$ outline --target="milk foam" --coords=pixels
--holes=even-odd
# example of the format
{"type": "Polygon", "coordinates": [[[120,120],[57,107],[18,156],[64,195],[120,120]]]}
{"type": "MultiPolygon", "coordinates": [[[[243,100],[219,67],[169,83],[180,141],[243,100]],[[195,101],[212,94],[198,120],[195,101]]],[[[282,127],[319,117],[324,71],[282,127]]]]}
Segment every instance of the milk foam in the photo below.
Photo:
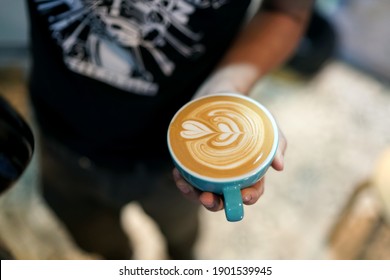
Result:
{"type": "Polygon", "coordinates": [[[241,104],[233,102],[218,101],[209,102],[195,109],[184,118],[181,125],[182,129],[180,135],[186,143],[187,148],[193,159],[202,165],[213,169],[222,170],[226,170],[243,166],[248,164],[249,159],[261,154],[261,150],[264,139],[264,125],[263,121],[257,114],[241,104]]]}

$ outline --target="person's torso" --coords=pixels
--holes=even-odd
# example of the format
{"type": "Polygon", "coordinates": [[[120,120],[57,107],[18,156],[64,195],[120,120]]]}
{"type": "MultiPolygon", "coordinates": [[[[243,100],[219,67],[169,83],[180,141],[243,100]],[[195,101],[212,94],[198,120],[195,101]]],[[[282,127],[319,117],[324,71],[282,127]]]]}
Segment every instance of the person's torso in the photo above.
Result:
{"type": "Polygon", "coordinates": [[[30,85],[32,100],[43,131],[79,152],[102,161],[118,161],[128,158],[166,154],[165,132],[170,119],[177,109],[192,96],[195,91],[219,61],[239,30],[244,19],[250,0],[54,0],[50,1],[28,0],[31,23],[31,38],[33,62],[30,85]]]}

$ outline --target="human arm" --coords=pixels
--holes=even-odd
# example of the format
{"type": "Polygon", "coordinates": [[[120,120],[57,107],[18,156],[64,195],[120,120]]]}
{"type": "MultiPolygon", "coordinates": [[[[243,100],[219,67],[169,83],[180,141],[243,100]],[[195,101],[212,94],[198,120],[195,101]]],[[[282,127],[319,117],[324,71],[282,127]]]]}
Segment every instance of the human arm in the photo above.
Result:
{"type": "Polygon", "coordinates": [[[313,0],[298,0],[294,1],[284,0],[264,0],[261,8],[244,27],[213,73],[198,90],[194,97],[195,98],[214,92],[231,91],[242,93],[247,95],[257,81],[270,72],[284,63],[293,53],[305,30],[308,21],[310,17],[313,0]]]}
{"type": "MultiPolygon", "coordinates": [[[[242,30],[231,47],[223,58],[215,71],[198,90],[194,98],[218,92],[238,92],[247,95],[256,82],[262,77],[285,62],[293,52],[303,33],[309,18],[313,0],[299,0],[295,1],[283,0],[265,0],[261,9],[246,25],[242,30]]],[[[207,192],[199,192],[187,183],[180,175],[178,171],[174,169],[174,177],[177,186],[186,197],[193,200],[199,200],[208,210],[215,211],[223,209],[223,202],[220,196],[207,192]]],[[[264,178],[256,184],[242,190],[243,203],[249,205],[254,204],[260,197],[264,190],[264,178]]],[[[272,165],[275,170],[281,171],[284,167],[284,154],[288,143],[280,130],[280,140],[278,150],[272,165]]]]}

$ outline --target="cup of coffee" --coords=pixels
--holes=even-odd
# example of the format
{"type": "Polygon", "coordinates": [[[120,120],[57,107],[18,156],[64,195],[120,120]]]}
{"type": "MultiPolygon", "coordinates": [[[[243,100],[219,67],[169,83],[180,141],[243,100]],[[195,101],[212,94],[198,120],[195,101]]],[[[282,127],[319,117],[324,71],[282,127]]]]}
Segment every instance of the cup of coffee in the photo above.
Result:
{"type": "Polygon", "coordinates": [[[252,185],[261,179],[273,161],[278,145],[278,131],[276,123],[270,112],[262,105],[251,98],[235,93],[224,93],[211,95],[193,100],[186,104],[175,114],[169,126],[167,136],[168,148],[176,167],[187,182],[202,191],[212,192],[223,196],[226,217],[228,221],[240,221],[243,217],[243,204],[240,190],[252,185]]]}

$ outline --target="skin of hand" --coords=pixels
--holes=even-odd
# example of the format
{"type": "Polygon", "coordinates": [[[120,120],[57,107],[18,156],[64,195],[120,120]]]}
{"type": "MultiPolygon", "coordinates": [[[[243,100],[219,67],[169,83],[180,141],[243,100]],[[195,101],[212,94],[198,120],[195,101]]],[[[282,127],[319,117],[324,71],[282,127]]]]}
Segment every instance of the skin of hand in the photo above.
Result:
{"type": "MultiPolygon", "coordinates": [[[[214,93],[231,92],[241,93],[247,95],[255,83],[263,76],[282,64],[292,54],[304,31],[310,16],[313,0],[299,0],[295,1],[283,0],[265,0],[262,8],[246,25],[213,74],[207,79],[194,96],[196,98],[214,93]]],[[[223,210],[223,197],[213,193],[200,191],[187,183],[176,168],[173,171],[173,177],[177,187],[187,199],[200,203],[207,209],[213,212],[223,210]]],[[[257,202],[264,192],[265,177],[250,187],[241,190],[244,205],[251,205],[257,202]]],[[[282,171],[284,167],[284,157],[288,142],[279,127],[279,146],[271,166],[277,171],[282,171]]]]}

